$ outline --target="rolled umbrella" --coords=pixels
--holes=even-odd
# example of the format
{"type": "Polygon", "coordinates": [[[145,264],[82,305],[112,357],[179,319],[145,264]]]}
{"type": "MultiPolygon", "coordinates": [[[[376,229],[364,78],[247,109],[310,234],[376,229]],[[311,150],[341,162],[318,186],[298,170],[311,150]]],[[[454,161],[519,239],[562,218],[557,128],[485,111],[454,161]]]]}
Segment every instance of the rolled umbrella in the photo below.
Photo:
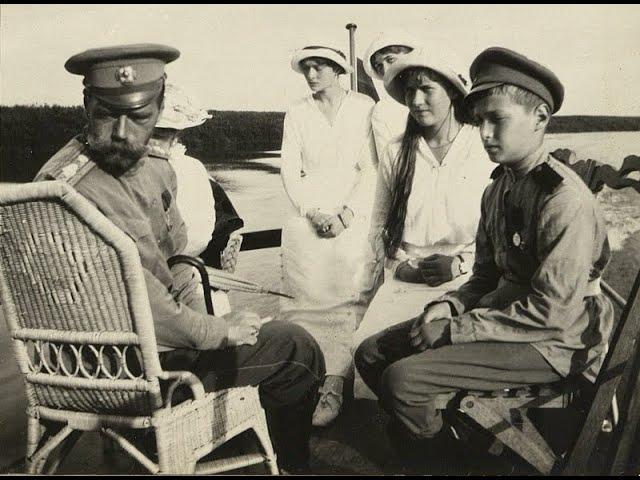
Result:
{"type": "Polygon", "coordinates": [[[206,269],[211,287],[224,290],[231,290],[252,293],[276,295],[292,299],[294,299],[293,296],[280,292],[268,289],[265,287],[256,283],[242,278],[228,272],[210,267],[206,267],[206,269]]]}

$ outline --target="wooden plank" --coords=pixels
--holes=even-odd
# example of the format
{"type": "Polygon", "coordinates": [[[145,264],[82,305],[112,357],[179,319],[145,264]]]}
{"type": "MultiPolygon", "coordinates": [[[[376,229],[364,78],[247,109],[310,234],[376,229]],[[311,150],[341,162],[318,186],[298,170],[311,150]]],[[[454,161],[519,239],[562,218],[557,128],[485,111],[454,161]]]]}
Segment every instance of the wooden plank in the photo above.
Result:
{"type": "Polygon", "coordinates": [[[596,383],[596,393],[584,424],[562,470],[562,475],[577,475],[585,473],[603,421],[608,413],[611,405],[612,398],[620,381],[625,368],[630,368],[629,359],[633,352],[635,344],[638,340],[640,329],[640,270],[631,290],[627,304],[610,342],[610,349],[606,357],[596,383]]]}
{"type": "MultiPolygon", "coordinates": [[[[633,461],[637,462],[640,457],[640,339],[636,344],[634,359],[625,391],[617,393],[620,400],[620,417],[618,427],[614,432],[612,443],[613,447],[609,455],[608,462],[610,475],[631,475],[640,473],[631,471],[633,461]]],[[[636,463],[635,468],[640,468],[640,463],[636,463]]]]}
{"type": "Polygon", "coordinates": [[[460,403],[460,409],[466,413],[500,441],[537,469],[541,473],[546,475],[550,473],[556,461],[556,456],[540,434],[527,419],[525,431],[516,428],[511,421],[510,409],[500,404],[501,398],[492,399],[488,398],[479,398],[472,396],[467,396],[460,403]]]}

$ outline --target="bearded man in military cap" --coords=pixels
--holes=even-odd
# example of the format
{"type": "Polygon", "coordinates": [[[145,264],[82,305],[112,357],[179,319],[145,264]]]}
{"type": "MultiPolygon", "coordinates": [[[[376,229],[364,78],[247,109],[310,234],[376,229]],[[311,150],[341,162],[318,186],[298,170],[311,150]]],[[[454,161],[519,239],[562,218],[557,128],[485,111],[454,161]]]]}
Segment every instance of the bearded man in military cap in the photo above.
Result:
{"type": "Polygon", "coordinates": [[[174,278],[166,260],[183,251],[187,241],[186,227],[176,205],[177,184],[175,173],[168,160],[148,157],[148,143],[163,107],[166,65],[179,57],[180,51],[163,45],[138,44],[88,50],[70,58],[64,66],[69,72],[84,76],[84,103],[87,121],[85,132],[72,139],[43,166],[35,180],[64,180],[89,200],[108,218],[135,241],[139,251],[152,311],[161,364],[167,370],[190,370],[199,376],[208,391],[243,385],[260,385],[261,401],[266,411],[280,467],[296,473],[308,469],[311,417],[319,384],[325,373],[324,359],[318,345],[305,330],[294,324],[275,321],[262,325],[258,316],[251,312],[232,312],[222,317],[205,314],[198,306],[185,303],[174,287],[174,278]]]}

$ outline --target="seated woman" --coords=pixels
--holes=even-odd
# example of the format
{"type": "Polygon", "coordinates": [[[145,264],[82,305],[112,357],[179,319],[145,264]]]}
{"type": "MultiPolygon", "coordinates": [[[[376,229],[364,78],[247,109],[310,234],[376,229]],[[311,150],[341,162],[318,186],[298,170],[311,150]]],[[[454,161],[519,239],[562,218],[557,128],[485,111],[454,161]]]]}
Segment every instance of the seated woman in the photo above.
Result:
{"type": "MultiPolygon", "coordinates": [[[[206,264],[230,271],[234,271],[242,238],[237,234],[231,233],[244,225],[224,191],[209,175],[202,162],[186,154],[186,147],[179,142],[183,130],[203,124],[211,115],[195,105],[192,99],[180,88],[172,84],[166,84],[164,107],[149,143],[150,156],[168,160],[176,174],[178,189],[176,203],[187,228],[187,245],[182,253],[186,255],[202,257],[206,264]]],[[[215,292],[213,304],[216,315],[222,315],[230,311],[229,298],[222,292],[215,292]]],[[[178,282],[182,275],[197,275],[194,271],[183,264],[172,269],[178,282]]],[[[189,292],[200,298],[202,292],[189,292]]]]}
{"type": "MultiPolygon", "coordinates": [[[[398,58],[385,73],[384,84],[391,97],[409,108],[407,127],[403,135],[391,141],[380,160],[377,185],[369,237],[377,265],[376,275],[384,275],[384,282],[375,295],[355,335],[354,348],[371,335],[414,316],[432,299],[465,283],[473,261],[475,236],[480,214],[481,195],[490,178],[493,167],[484,149],[477,129],[467,123],[462,103],[466,90],[464,80],[442,60],[421,50],[416,50],[398,58]]],[[[356,398],[376,398],[357,375],[354,390],[356,398]]]]}

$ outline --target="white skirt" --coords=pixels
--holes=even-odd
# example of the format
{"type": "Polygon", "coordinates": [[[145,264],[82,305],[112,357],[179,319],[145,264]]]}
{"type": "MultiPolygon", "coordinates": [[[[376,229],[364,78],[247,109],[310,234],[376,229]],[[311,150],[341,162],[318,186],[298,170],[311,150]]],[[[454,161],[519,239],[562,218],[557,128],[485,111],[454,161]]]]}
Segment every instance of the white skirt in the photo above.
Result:
{"type": "Polygon", "coordinates": [[[296,216],[290,218],[284,226],[282,236],[282,287],[284,292],[296,297],[292,300],[284,298],[280,300],[281,313],[280,318],[303,326],[316,340],[324,353],[327,375],[347,375],[352,362],[351,349],[355,328],[365,310],[360,301],[360,292],[367,281],[366,257],[368,245],[366,238],[368,226],[364,220],[354,219],[352,225],[337,237],[328,239],[319,237],[309,220],[303,217],[296,216]]]}

